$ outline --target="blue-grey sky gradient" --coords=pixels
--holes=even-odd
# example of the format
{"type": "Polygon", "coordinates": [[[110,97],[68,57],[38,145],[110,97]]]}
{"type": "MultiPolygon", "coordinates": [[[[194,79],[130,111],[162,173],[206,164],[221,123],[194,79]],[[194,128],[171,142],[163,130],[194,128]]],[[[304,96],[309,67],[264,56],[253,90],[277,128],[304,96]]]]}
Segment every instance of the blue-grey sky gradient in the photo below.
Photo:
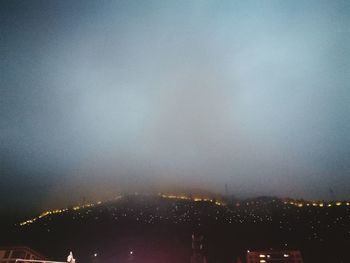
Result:
{"type": "Polygon", "coordinates": [[[165,187],[191,187],[223,192],[226,183],[231,193],[240,196],[272,195],[311,198],[330,198],[330,187],[338,198],[350,198],[350,1],[95,1],[1,1],[0,7],[1,167],[1,200],[8,200],[16,207],[25,206],[42,207],[73,202],[84,196],[91,198],[107,196],[119,191],[157,191],[165,187]]]}

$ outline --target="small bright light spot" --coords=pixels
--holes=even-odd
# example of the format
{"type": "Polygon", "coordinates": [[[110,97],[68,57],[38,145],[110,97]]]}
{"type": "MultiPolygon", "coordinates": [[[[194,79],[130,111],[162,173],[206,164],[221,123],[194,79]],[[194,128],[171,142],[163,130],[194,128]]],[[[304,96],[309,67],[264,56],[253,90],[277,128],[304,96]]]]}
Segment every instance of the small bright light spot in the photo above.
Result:
{"type": "Polygon", "coordinates": [[[260,260],[260,263],[265,263],[267,261],[265,260],[260,260]]]}
{"type": "Polygon", "coordinates": [[[133,251],[130,251],[130,255],[133,255],[133,251]]]}
{"type": "Polygon", "coordinates": [[[94,253],[94,257],[97,257],[97,253],[94,253]]]}
{"type": "Polygon", "coordinates": [[[284,257],[289,257],[289,255],[288,254],[284,254],[284,257]]]}
{"type": "Polygon", "coordinates": [[[259,256],[260,258],[264,258],[267,257],[263,254],[260,254],[259,256]]]}

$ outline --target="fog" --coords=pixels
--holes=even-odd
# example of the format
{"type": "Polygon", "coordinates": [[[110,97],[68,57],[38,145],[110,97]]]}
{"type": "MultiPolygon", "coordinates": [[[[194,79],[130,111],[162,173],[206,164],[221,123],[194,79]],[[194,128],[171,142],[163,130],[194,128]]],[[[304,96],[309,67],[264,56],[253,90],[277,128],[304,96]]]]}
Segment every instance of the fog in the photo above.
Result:
{"type": "Polygon", "coordinates": [[[166,189],[201,189],[223,194],[227,183],[230,194],[240,197],[267,195],[328,199],[332,188],[337,198],[349,198],[350,168],[350,93],[349,89],[350,71],[350,5],[345,1],[123,1],[72,1],[1,1],[0,75],[1,97],[1,199],[6,200],[3,206],[18,209],[23,206],[37,208],[64,205],[86,199],[104,198],[120,192],[157,192],[166,189]]]}

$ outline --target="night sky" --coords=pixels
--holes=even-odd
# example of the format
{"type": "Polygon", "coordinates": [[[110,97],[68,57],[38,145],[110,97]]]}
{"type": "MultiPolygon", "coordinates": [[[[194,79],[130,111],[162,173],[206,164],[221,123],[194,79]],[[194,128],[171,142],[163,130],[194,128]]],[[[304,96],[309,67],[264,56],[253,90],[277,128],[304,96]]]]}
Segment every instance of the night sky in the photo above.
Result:
{"type": "Polygon", "coordinates": [[[350,197],[350,1],[128,1],[6,1],[0,0],[0,95],[1,145],[0,211],[18,211],[60,206],[87,199],[105,198],[119,192],[143,191],[148,192],[173,189],[202,189],[224,194],[226,183],[230,193],[241,198],[265,195],[328,199],[332,197],[331,190],[338,199],[350,197]]]}

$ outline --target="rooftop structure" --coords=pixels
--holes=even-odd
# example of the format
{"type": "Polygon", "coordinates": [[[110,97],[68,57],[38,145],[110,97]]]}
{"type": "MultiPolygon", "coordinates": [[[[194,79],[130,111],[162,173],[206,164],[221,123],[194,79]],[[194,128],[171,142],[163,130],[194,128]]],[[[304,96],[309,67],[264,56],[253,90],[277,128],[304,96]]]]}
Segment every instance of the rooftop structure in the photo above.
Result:
{"type": "Polygon", "coordinates": [[[28,247],[0,247],[0,263],[15,263],[16,259],[33,260],[46,260],[48,259],[39,253],[33,250],[28,247]]]}

